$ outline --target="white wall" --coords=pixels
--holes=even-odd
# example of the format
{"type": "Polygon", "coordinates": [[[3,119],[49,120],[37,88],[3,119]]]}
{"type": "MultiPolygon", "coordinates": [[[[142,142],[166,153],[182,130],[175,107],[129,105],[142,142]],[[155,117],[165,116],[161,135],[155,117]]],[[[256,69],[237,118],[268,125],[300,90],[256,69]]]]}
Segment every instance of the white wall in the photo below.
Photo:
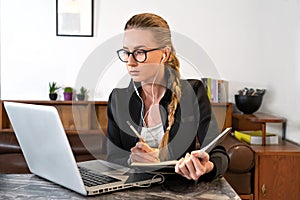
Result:
{"type": "MultiPolygon", "coordinates": [[[[171,29],[188,37],[201,46],[215,64],[221,78],[228,80],[230,84],[230,93],[229,100],[233,102],[233,95],[240,89],[247,87],[263,88],[267,89],[260,111],[264,111],[286,117],[288,121],[287,139],[300,143],[300,122],[299,118],[300,108],[297,103],[300,96],[300,5],[299,0],[200,0],[179,1],[169,0],[161,1],[157,0],[147,1],[133,0],[129,1],[115,0],[95,0],[95,37],[90,38],[70,37],[57,37],[55,33],[55,0],[1,0],[1,28],[1,64],[1,99],[27,99],[48,100],[48,81],[56,81],[63,86],[69,85],[74,86],[79,72],[87,59],[94,50],[111,38],[121,33],[125,23],[133,14],[143,12],[154,12],[164,17],[169,23],[171,29]]],[[[100,86],[103,91],[96,93],[95,99],[106,100],[109,92],[117,83],[117,79],[124,76],[126,72],[119,62],[115,62],[100,86]]],[[[267,128],[280,134],[280,126],[272,125],[267,128]]]]}

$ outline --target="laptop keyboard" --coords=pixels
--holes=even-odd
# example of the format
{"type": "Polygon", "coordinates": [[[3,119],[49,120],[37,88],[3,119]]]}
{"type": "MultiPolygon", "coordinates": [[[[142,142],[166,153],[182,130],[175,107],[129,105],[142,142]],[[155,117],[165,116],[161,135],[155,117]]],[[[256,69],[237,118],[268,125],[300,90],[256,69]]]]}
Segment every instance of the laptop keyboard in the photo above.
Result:
{"type": "Polygon", "coordinates": [[[99,174],[95,173],[88,169],[82,167],[78,167],[85,186],[91,187],[94,186],[106,184],[120,181],[120,180],[103,174],[99,174]]]}

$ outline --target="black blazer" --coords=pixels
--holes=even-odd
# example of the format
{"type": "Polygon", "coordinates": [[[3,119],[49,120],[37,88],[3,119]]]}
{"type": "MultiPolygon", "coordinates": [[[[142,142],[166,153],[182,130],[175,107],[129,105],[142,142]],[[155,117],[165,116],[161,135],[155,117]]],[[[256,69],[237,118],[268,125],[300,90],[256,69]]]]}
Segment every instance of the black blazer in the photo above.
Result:
{"type": "MultiPolygon", "coordinates": [[[[210,135],[214,135],[219,132],[216,121],[212,114],[210,101],[207,96],[207,93],[201,81],[193,79],[194,80],[180,80],[181,86],[182,96],[178,107],[175,113],[175,121],[170,131],[168,147],[170,155],[170,159],[178,159],[185,155],[188,152],[195,150],[196,146],[196,137],[201,145],[204,141],[205,137],[210,135]]],[[[130,154],[130,150],[139,140],[131,130],[126,122],[127,120],[131,122],[134,127],[140,132],[142,127],[142,117],[144,114],[143,105],[135,90],[133,82],[133,80],[127,88],[117,88],[113,90],[109,97],[108,108],[108,127],[107,131],[108,137],[108,145],[107,160],[120,164],[126,165],[130,154]]],[[[160,112],[163,124],[164,130],[168,127],[168,122],[167,118],[168,114],[168,105],[171,100],[172,91],[168,87],[160,103],[160,112]]],[[[218,152],[221,151],[225,156],[228,161],[227,155],[224,149],[219,148],[218,152]]],[[[139,83],[135,83],[139,91],[141,90],[139,83]]]]}

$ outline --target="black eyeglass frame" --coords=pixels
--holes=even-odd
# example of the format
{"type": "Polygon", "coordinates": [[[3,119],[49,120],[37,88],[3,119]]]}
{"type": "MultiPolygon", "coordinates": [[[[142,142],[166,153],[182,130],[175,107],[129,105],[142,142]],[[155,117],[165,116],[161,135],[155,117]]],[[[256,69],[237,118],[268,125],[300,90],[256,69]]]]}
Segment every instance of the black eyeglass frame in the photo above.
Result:
{"type": "Polygon", "coordinates": [[[165,47],[159,47],[157,48],[156,48],[148,50],[141,49],[137,49],[131,52],[130,52],[126,50],[122,49],[117,50],[117,52],[119,59],[123,62],[127,63],[128,61],[128,60],[126,61],[122,59],[119,53],[119,52],[124,51],[127,53],[129,59],[130,55],[132,55],[135,61],[139,63],[142,63],[146,61],[147,59],[147,53],[152,51],[159,50],[163,49],[165,47]],[[142,61],[137,60],[134,54],[137,51],[142,51],[145,55],[145,59],[142,61]]]}

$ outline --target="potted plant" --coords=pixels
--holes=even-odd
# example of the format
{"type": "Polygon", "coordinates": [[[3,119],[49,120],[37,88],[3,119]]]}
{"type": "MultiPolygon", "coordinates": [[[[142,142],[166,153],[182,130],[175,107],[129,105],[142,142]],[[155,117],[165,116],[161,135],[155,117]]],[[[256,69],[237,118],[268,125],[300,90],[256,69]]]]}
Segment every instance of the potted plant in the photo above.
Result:
{"type": "Polygon", "coordinates": [[[50,100],[56,100],[58,95],[57,92],[58,89],[60,89],[60,87],[57,87],[56,82],[52,82],[51,84],[49,81],[49,96],[50,100]]]}
{"type": "Polygon", "coordinates": [[[81,101],[84,100],[87,93],[87,89],[86,88],[82,86],[80,89],[80,93],[77,94],[77,99],[81,101]]]}
{"type": "Polygon", "coordinates": [[[72,100],[73,94],[73,88],[71,87],[65,87],[64,90],[64,94],[63,92],[64,96],[64,100],[72,100]]]}

